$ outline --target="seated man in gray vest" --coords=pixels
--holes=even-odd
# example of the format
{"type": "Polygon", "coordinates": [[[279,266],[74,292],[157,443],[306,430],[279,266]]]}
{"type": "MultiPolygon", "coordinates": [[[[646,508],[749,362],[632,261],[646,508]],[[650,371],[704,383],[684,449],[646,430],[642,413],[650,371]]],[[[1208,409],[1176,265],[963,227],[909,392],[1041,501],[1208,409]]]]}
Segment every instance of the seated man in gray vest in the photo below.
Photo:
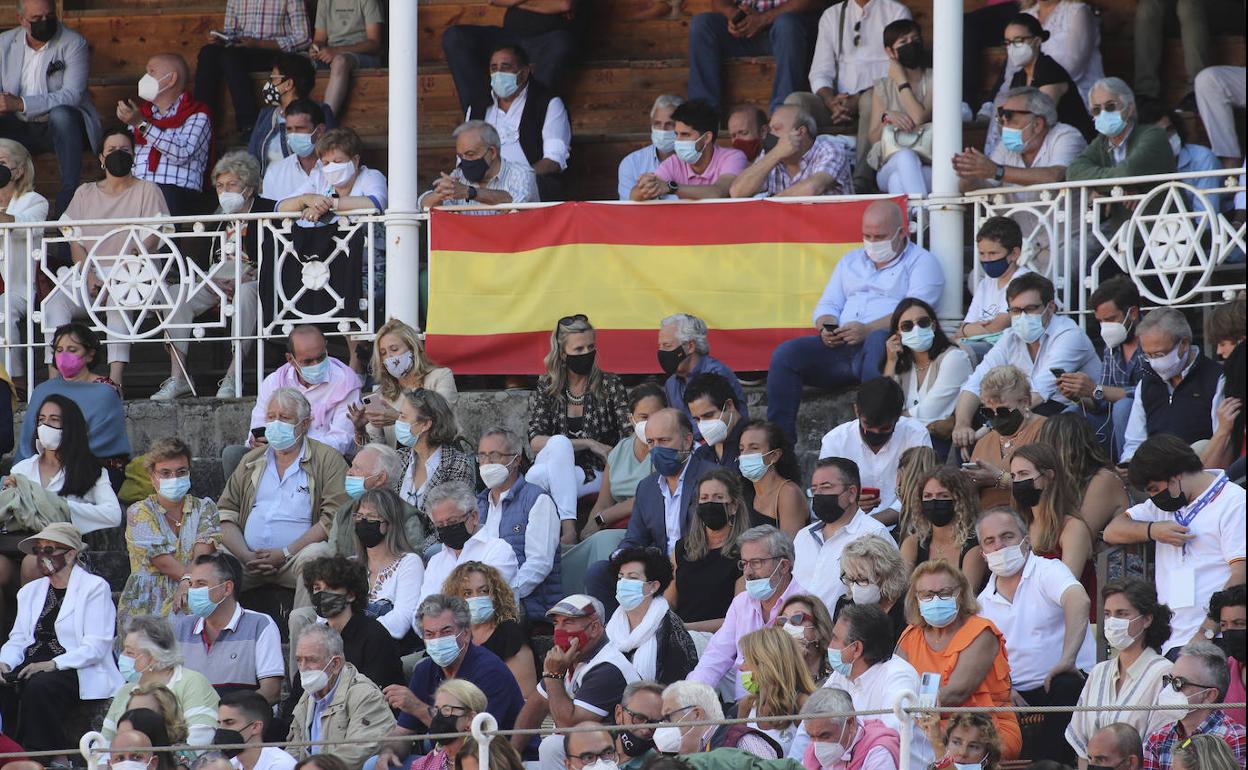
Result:
{"type": "Polygon", "coordinates": [[[189,582],[187,601],[190,614],[172,618],[185,666],[204,675],[220,694],[241,690],[256,690],[272,705],[279,700],[284,671],[279,628],[269,615],[241,608],[237,596],[242,580],[242,566],[232,555],[222,552],[198,556],[185,580],[189,582]]]}
{"type": "Polygon", "coordinates": [[[1146,363],[1144,374],[1138,386],[1126,427],[1125,444],[1119,462],[1125,466],[1134,455],[1136,450],[1148,437],[1163,433],[1174,434],[1189,444],[1208,439],[1213,435],[1213,414],[1221,400],[1214,397],[1222,391],[1219,382],[1223,377],[1221,365],[1205,356],[1193,342],[1193,334],[1189,323],[1181,311],[1173,308],[1158,308],[1145,315],[1138,326],[1137,335],[1146,363]]]}
{"type": "Polygon", "coordinates": [[[528,619],[544,620],[546,611],[563,596],[560,565],[560,523],[557,508],[547,491],[526,481],[521,471],[524,448],[520,436],[505,427],[494,427],[485,431],[479,441],[477,460],[480,475],[486,487],[478,496],[478,508],[482,516],[482,528],[491,536],[501,538],[514,550],[519,568],[510,584],[528,619]]]}

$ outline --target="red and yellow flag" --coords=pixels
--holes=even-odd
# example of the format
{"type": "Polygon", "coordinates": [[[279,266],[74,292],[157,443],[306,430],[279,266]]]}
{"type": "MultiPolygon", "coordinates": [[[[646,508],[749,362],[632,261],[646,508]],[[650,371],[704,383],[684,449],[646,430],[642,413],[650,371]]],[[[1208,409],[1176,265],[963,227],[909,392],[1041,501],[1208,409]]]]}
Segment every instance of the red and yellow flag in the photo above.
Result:
{"type": "Polygon", "coordinates": [[[436,210],[431,213],[427,352],[436,362],[463,374],[541,374],[552,331],[560,317],[584,313],[596,328],[600,368],[619,373],[656,373],[657,328],[661,319],[679,311],[699,316],[709,325],[712,354],[736,371],[765,370],[774,347],[783,340],[812,332],[811,313],[841,255],[861,245],[861,217],[871,199],[788,204],[766,200],[628,205],[604,203],[568,203],[489,216],[470,216],[436,210]]]}

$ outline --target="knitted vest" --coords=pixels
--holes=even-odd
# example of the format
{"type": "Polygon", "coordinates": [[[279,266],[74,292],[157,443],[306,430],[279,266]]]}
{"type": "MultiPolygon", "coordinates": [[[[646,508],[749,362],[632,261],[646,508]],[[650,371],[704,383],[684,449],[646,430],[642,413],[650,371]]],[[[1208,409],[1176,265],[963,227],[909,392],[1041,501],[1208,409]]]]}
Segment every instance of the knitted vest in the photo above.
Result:
{"type": "Polygon", "coordinates": [[[1222,369],[1220,365],[1198,352],[1195,363],[1171,395],[1166,383],[1149,369],[1144,375],[1139,386],[1139,394],[1145,411],[1147,432],[1149,436],[1165,433],[1175,434],[1188,444],[1203,439],[1208,439],[1212,434],[1211,404],[1222,369]]]}

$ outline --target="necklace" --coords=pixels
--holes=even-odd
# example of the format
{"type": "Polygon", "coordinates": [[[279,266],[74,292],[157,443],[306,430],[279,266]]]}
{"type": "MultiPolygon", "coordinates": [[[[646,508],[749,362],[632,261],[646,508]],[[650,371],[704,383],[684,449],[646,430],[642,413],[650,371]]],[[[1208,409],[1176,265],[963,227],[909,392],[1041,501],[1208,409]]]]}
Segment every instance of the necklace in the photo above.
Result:
{"type": "Polygon", "coordinates": [[[575,405],[583,405],[585,398],[585,394],[578,396],[573,395],[570,389],[565,388],[565,396],[569,403],[575,405]]]}

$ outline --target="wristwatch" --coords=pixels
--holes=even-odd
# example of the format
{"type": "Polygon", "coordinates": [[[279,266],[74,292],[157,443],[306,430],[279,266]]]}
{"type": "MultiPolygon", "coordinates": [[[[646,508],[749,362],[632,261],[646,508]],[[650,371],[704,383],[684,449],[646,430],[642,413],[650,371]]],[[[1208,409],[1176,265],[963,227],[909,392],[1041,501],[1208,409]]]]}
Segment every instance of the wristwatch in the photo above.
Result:
{"type": "Polygon", "coordinates": [[[138,124],[137,128],[140,133],[145,135],[150,128],[150,124],[145,120],[138,124]]]}
{"type": "Polygon", "coordinates": [[[667,186],[670,194],[676,194],[679,187],[678,183],[674,181],[668,181],[667,186]]]}
{"type": "Polygon", "coordinates": [[[1099,401],[1104,401],[1104,393],[1103,386],[1098,384],[1094,388],[1092,395],[1094,400],[1099,401]]]}
{"type": "Polygon", "coordinates": [[[601,513],[599,513],[594,515],[593,519],[596,525],[601,528],[606,528],[607,524],[602,517],[601,513]]]}
{"type": "Polygon", "coordinates": [[[998,164],[994,173],[994,180],[999,182],[1003,180],[1005,173],[1006,168],[1002,165],[998,164]]]}
{"type": "Polygon", "coordinates": [[[288,562],[293,558],[293,554],[288,547],[283,547],[282,552],[284,559],[288,562]]]}
{"type": "Polygon", "coordinates": [[[904,82],[897,86],[897,91],[899,92],[906,89],[912,89],[911,85],[908,81],[904,82]]]}
{"type": "Polygon", "coordinates": [[[475,200],[478,196],[478,191],[476,187],[470,185],[467,187],[466,200],[471,201],[475,200]]]}

